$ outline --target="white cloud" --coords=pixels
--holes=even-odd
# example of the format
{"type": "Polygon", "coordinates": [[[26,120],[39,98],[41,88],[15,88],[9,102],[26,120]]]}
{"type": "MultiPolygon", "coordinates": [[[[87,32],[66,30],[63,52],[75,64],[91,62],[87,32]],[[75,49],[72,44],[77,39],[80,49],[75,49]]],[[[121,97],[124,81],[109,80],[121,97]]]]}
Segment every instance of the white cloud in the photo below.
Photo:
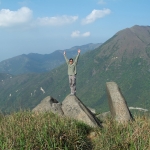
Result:
{"type": "Polygon", "coordinates": [[[32,12],[29,8],[25,7],[23,7],[21,8],[16,11],[11,11],[8,9],[1,9],[0,12],[0,27],[2,26],[6,27],[19,24],[25,23],[29,21],[32,17],[32,12]]]}
{"type": "Polygon", "coordinates": [[[90,36],[90,32],[86,32],[82,34],[83,37],[87,37],[90,36]]]}
{"type": "Polygon", "coordinates": [[[99,0],[98,4],[102,5],[107,3],[103,0],[99,0]]]}
{"type": "Polygon", "coordinates": [[[80,31],[76,30],[77,31],[73,31],[71,35],[71,37],[79,37],[80,35],[80,31]]]}
{"type": "Polygon", "coordinates": [[[111,13],[111,10],[110,9],[96,10],[94,9],[86,18],[82,20],[82,24],[88,24],[93,22],[97,19],[101,18],[111,13]]]}
{"type": "Polygon", "coordinates": [[[50,17],[38,18],[37,21],[39,25],[44,25],[42,26],[49,25],[53,25],[51,26],[58,25],[62,25],[71,23],[75,22],[78,18],[78,16],[70,16],[62,15],[64,16],[50,17]]]}
{"type": "Polygon", "coordinates": [[[71,35],[72,38],[81,37],[86,37],[90,36],[90,32],[86,32],[81,34],[80,31],[76,30],[77,31],[73,31],[71,35]]]}

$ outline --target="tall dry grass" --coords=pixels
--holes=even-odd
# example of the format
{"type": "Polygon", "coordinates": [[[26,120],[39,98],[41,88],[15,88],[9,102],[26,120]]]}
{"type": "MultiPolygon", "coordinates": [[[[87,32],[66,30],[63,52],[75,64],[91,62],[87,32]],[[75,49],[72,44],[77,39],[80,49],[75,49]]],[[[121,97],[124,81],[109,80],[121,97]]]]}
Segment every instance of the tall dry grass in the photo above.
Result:
{"type": "Polygon", "coordinates": [[[112,119],[110,118],[104,121],[104,125],[102,130],[96,129],[95,131],[96,135],[94,139],[93,138],[94,145],[94,149],[96,150],[100,149],[98,150],[150,150],[150,119],[148,115],[142,115],[144,116],[136,115],[134,117],[135,120],[134,121],[123,124],[120,124],[116,122],[112,119]]]}
{"type": "Polygon", "coordinates": [[[21,112],[10,114],[12,115],[5,116],[1,115],[0,120],[0,150],[63,150],[84,149],[91,149],[91,145],[89,140],[88,140],[86,136],[90,130],[91,128],[88,126],[82,123],[72,120],[60,117],[51,113],[40,114],[38,115],[32,113],[28,111],[24,111],[26,112],[21,112]]]}
{"type": "Polygon", "coordinates": [[[0,115],[0,150],[150,150],[150,117],[145,115],[141,116],[135,116],[135,121],[124,124],[119,124],[114,121],[110,118],[103,120],[103,128],[93,128],[80,122],[55,115],[51,113],[39,114],[35,114],[29,111],[22,111],[14,113],[10,115],[0,115]]]}

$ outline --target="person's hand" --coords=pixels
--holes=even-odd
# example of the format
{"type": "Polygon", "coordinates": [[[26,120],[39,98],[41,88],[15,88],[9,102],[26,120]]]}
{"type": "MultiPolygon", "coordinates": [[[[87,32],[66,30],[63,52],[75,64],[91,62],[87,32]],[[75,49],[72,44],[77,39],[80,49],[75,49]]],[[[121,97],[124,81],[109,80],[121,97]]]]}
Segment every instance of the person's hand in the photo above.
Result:
{"type": "Polygon", "coordinates": [[[78,53],[80,53],[80,49],[78,49],[78,53]]]}
{"type": "Polygon", "coordinates": [[[65,50],[64,52],[64,56],[66,54],[65,50]]]}

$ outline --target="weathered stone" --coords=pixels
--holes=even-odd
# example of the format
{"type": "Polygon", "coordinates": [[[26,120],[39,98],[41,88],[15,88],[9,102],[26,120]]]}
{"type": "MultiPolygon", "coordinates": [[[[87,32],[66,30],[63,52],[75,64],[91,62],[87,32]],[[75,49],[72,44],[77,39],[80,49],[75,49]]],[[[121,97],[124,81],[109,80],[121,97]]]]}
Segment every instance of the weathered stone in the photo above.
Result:
{"type": "Polygon", "coordinates": [[[109,112],[105,112],[97,115],[95,116],[101,120],[104,120],[108,118],[109,116],[110,118],[110,111],[107,111],[109,112]]]}
{"type": "Polygon", "coordinates": [[[36,106],[32,111],[35,112],[46,112],[51,111],[51,112],[56,114],[63,115],[63,112],[61,107],[61,103],[60,103],[55,99],[49,96],[48,96],[42,100],[41,103],[36,106]]]}
{"type": "Polygon", "coordinates": [[[94,114],[96,114],[96,110],[92,108],[88,107],[87,108],[94,114]]]}
{"type": "Polygon", "coordinates": [[[100,124],[98,120],[90,110],[75,96],[72,96],[68,95],[64,100],[62,103],[62,109],[64,113],[65,116],[76,119],[77,120],[84,122],[84,123],[89,125],[93,127],[97,127],[101,125],[100,124]]]}
{"type": "Polygon", "coordinates": [[[127,105],[127,104],[119,88],[118,89],[118,85],[114,82],[107,82],[106,85],[108,97],[109,106],[112,117],[117,121],[122,123],[124,122],[128,122],[126,121],[132,120],[132,117],[127,105]]]}

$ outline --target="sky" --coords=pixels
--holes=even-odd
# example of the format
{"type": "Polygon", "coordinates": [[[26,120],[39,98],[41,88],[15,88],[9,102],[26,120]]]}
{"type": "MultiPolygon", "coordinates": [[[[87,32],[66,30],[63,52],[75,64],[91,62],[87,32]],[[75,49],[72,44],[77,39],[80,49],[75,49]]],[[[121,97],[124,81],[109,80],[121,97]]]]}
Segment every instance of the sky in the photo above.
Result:
{"type": "Polygon", "coordinates": [[[0,61],[2,61],[19,55],[32,53],[45,54],[49,54],[56,50],[63,50],[71,48],[71,47],[84,45],[90,43],[103,43],[106,41],[119,31],[124,29],[129,28],[135,25],[146,26],[150,26],[150,0],[0,0],[0,61]]]}

